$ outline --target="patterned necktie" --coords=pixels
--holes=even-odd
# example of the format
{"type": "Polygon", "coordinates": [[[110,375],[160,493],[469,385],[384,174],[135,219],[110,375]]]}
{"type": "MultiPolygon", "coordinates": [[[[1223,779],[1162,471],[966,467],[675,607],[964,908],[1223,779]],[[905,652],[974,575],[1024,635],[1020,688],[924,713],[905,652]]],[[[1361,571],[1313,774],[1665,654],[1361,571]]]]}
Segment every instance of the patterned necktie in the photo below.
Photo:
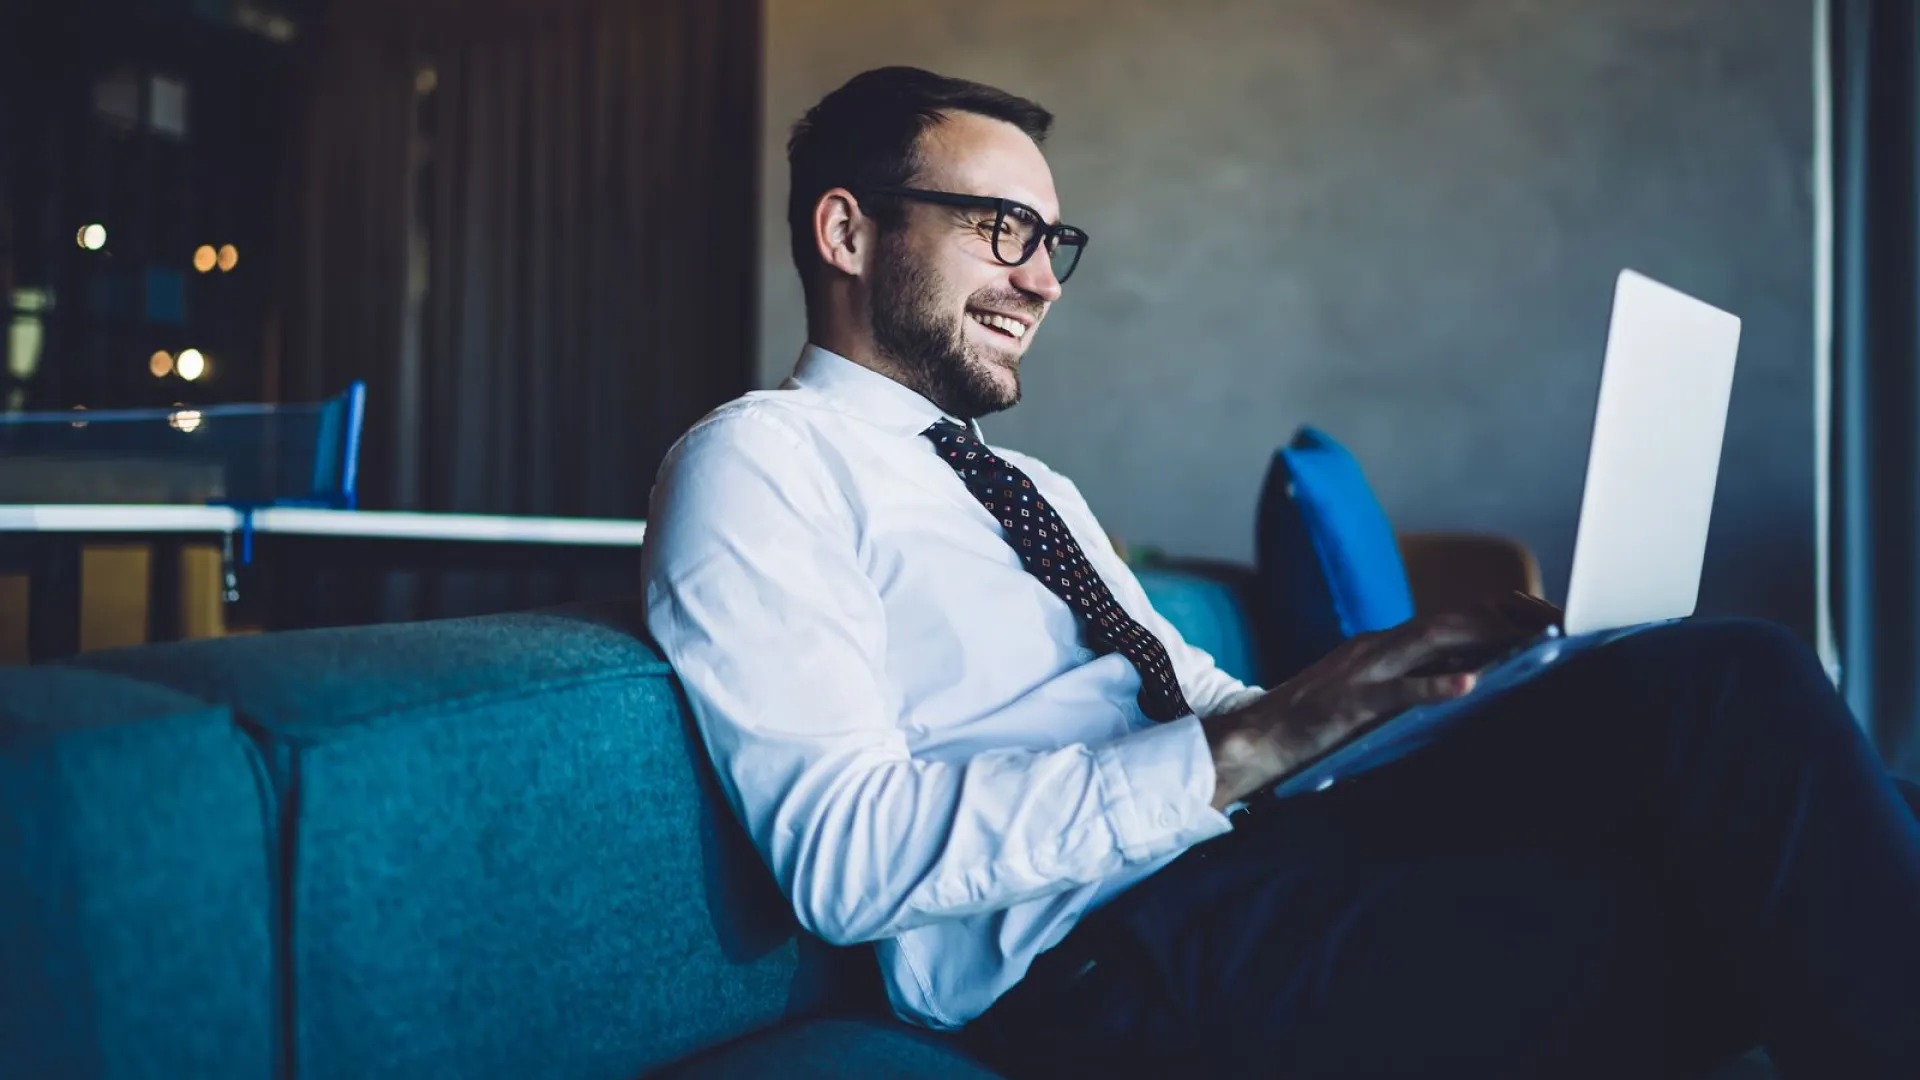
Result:
{"type": "Polygon", "coordinates": [[[1129,659],[1141,677],[1138,703],[1148,717],[1162,723],[1190,713],[1162,643],[1124,611],[1083,554],[1058,512],[1043,500],[1028,475],[990,451],[965,428],[944,418],[923,432],[972,493],[999,522],[1024,567],[1073,610],[1084,632],[1105,651],[1118,651],[1129,659]]]}

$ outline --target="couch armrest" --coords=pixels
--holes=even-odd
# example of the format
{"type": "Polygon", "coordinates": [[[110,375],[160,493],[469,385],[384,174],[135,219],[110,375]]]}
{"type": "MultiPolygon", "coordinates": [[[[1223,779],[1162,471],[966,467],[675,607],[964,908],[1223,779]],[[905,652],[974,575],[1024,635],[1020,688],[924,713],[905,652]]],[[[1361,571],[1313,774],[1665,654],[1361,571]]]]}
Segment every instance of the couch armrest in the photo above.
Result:
{"type": "Polygon", "coordinates": [[[1491,594],[1517,590],[1542,598],[1543,588],[1538,560],[1524,544],[1510,537],[1483,532],[1401,532],[1397,541],[1418,612],[1423,613],[1455,607],[1491,594]]]}

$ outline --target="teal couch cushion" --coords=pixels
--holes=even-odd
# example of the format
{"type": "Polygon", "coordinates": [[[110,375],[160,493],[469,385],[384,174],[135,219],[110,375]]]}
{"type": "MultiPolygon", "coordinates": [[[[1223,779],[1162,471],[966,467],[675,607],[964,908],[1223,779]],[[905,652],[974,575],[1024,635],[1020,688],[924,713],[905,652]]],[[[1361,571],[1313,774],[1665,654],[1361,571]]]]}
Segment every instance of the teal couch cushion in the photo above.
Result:
{"type": "Polygon", "coordinates": [[[1151,566],[1135,569],[1135,574],[1156,611],[1166,618],[1188,643],[1210,654],[1224,672],[1250,685],[1259,685],[1261,675],[1255,633],[1247,614],[1246,597],[1235,588],[1235,582],[1225,574],[1200,572],[1182,568],[1151,566]]]}
{"type": "Polygon", "coordinates": [[[644,639],[637,606],[278,634],[97,654],[83,663],[166,682],[186,692],[226,702],[265,733],[286,814],[294,1068],[302,1078],[554,1076],[624,1080],[785,1016],[797,979],[791,920],[725,807],[717,804],[668,667],[644,639]]]}
{"type": "Polygon", "coordinates": [[[268,817],[258,756],[223,707],[142,682],[92,671],[56,666],[0,669],[0,1076],[29,1078],[262,1078],[275,1069],[268,817]]]}
{"type": "Polygon", "coordinates": [[[656,1075],[662,1080],[863,1080],[885,1077],[910,1077],[928,1080],[991,1080],[999,1075],[964,1055],[949,1038],[918,1032],[901,1024],[879,1020],[837,1018],[812,1020],[784,1025],[725,1046],[656,1075]]]}
{"type": "Polygon", "coordinates": [[[1256,520],[1256,563],[1271,624],[1272,654],[1267,678],[1275,684],[1292,676],[1352,636],[1397,625],[1413,616],[1413,599],[1393,529],[1354,457],[1330,435],[1311,427],[1302,427],[1291,442],[1276,453],[1260,495],[1256,520]]]}

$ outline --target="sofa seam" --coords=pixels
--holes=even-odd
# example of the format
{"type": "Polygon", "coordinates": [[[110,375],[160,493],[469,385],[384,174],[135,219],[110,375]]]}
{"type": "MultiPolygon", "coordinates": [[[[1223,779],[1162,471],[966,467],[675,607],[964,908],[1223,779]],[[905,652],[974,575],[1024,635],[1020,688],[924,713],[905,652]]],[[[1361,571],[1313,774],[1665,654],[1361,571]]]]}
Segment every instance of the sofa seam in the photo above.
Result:
{"type": "Polygon", "coordinates": [[[284,1076],[291,1080],[299,1074],[299,977],[296,935],[296,850],[299,838],[299,816],[303,795],[301,757],[295,748],[289,747],[286,762],[285,796],[280,805],[278,849],[279,855],[276,876],[275,917],[280,927],[275,950],[282,974],[279,1002],[283,1035],[281,1045],[284,1076]]]}
{"type": "Polygon", "coordinates": [[[270,1073],[283,1079],[295,1076],[292,1029],[292,982],[289,935],[291,923],[286,882],[290,873],[289,847],[292,839],[292,809],[297,803],[297,792],[292,777],[292,754],[288,754],[288,776],[283,784],[279,767],[274,759],[275,744],[271,733],[250,716],[227,705],[232,725],[244,742],[261,799],[268,892],[266,915],[269,953],[270,1073]]]}

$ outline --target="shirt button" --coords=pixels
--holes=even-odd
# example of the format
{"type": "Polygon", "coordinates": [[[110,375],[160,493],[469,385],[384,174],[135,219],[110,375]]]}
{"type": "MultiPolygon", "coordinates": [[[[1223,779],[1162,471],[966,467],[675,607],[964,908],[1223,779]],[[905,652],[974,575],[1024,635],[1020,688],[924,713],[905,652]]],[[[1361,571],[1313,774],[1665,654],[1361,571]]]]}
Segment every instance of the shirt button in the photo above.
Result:
{"type": "Polygon", "coordinates": [[[1178,824],[1179,816],[1177,812],[1172,806],[1162,808],[1158,816],[1159,824],[1164,828],[1172,829],[1178,824]]]}

